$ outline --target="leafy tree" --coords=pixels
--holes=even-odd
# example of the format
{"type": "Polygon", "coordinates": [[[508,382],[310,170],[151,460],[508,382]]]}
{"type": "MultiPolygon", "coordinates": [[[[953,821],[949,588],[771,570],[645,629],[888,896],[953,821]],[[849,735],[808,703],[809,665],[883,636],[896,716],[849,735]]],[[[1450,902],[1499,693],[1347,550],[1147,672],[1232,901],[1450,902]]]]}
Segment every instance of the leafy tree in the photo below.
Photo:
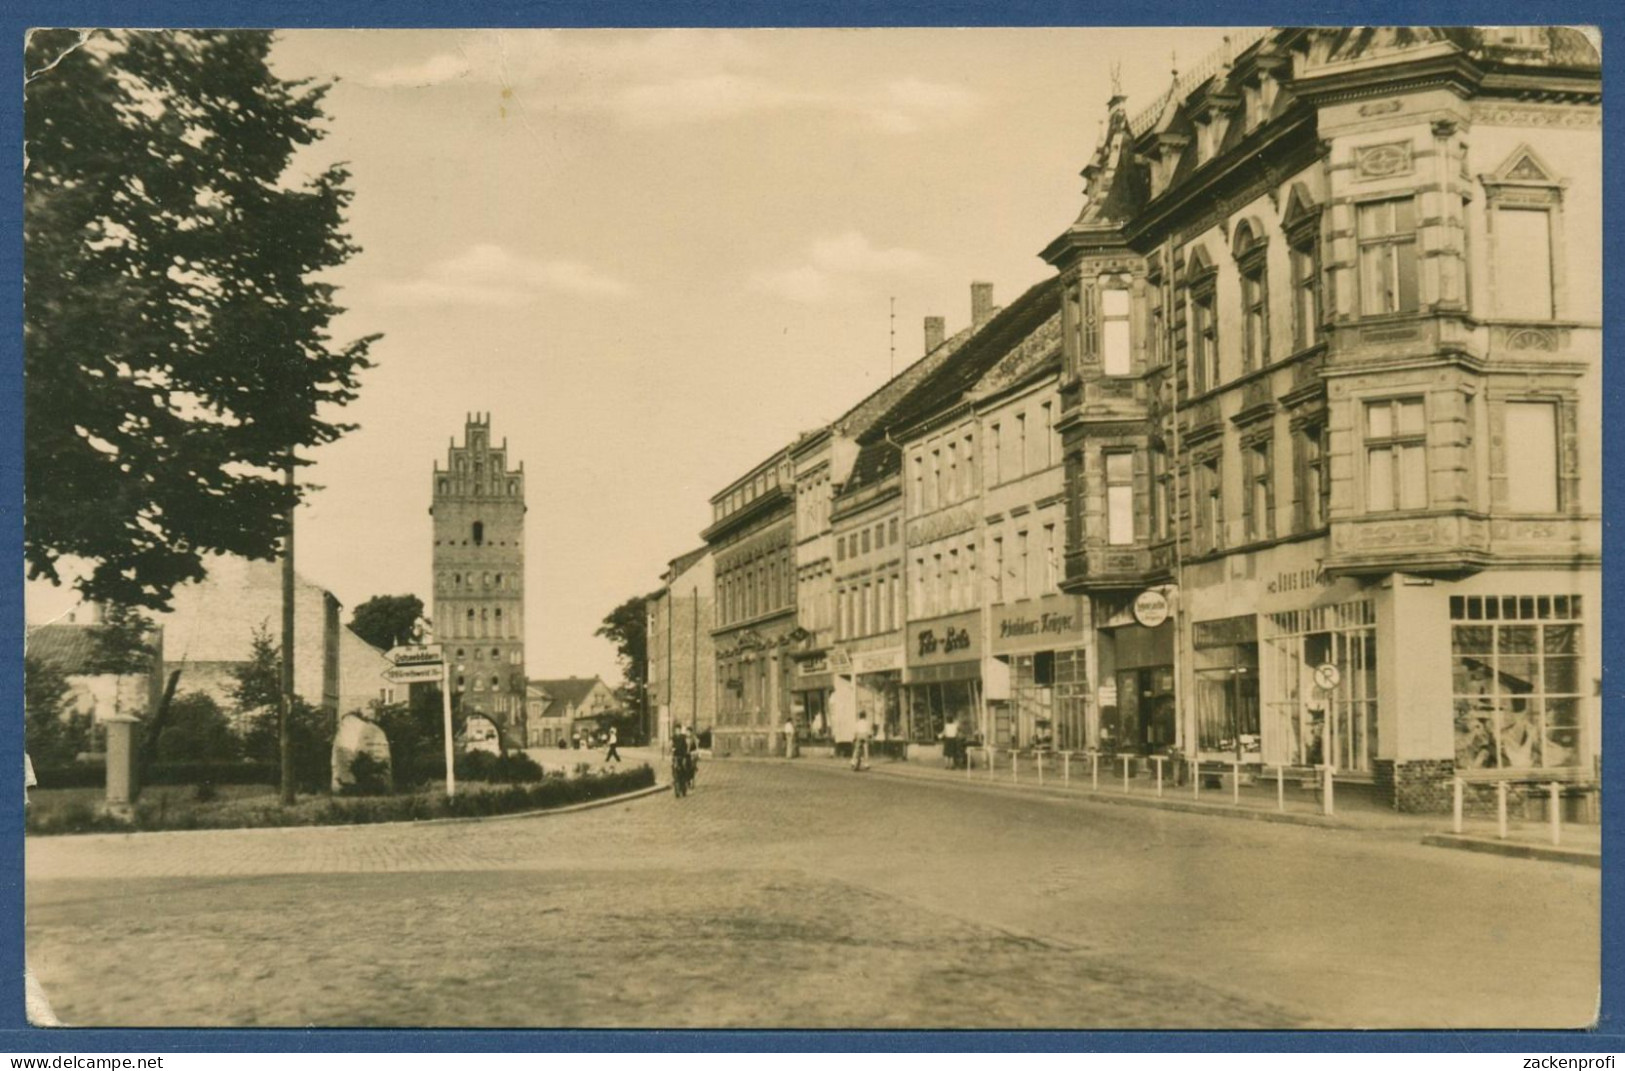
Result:
{"type": "MultiPolygon", "coordinates": [[[[418,779],[434,771],[437,778],[443,770],[444,735],[441,693],[439,687],[424,686],[411,689],[410,702],[377,706],[371,717],[384,731],[390,742],[394,783],[399,792],[416,788],[418,779]]],[[[453,708],[453,736],[462,735],[465,718],[453,708]]]]}
{"type": "MultiPolygon", "coordinates": [[[[129,605],[113,604],[107,611],[101,623],[91,627],[92,653],[86,663],[86,672],[93,674],[107,674],[120,677],[150,673],[157,654],[156,646],[150,640],[153,630],[153,623],[129,605]]],[[[115,716],[123,713],[124,687],[116,680],[113,691],[115,716]]]]}
{"type": "Polygon", "coordinates": [[[280,645],[272,639],[268,624],[263,623],[252,632],[250,659],[236,667],[233,673],[235,679],[232,694],[240,710],[246,713],[277,708],[281,695],[280,672],[280,645]]]}
{"type": "Polygon", "coordinates": [[[186,693],[173,699],[169,708],[167,721],[157,739],[157,754],[159,761],[189,762],[231,761],[241,756],[242,744],[234,732],[225,713],[211,696],[203,693],[186,693]]]}
{"type": "Polygon", "coordinates": [[[644,701],[648,676],[646,603],[649,596],[639,595],[626,600],[608,614],[594,634],[615,643],[624,679],[617,691],[623,710],[632,715],[641,715],[645,709],[644,701]]]}
{"type": "Polygon", "coordinates": [[[92,716],[75,711],[69,706],[70,687],[66,674],[56,665],[34,657],[24,655],[24,713],[25,747],[33,762],[40,767],[60,766],[73,762],[79,753],[90,749],[92,716]]]}
{"type": "MultiPolygon", "coordinates": [[[[243,739],[243,753],[255,761],[280,764],[281,646],[272,639],[268,626],[263,624],[254,631],[249,660],[236,668],[233,697],[248,717],[243,739]]],[[[294,695],[291,704],[289,730],[294,781],[304,791],[325,791],[329,786],[331,747],[336,727],[333,714],[294,695]]]]}
{"type": "Polygon", "coordinates": [[[398,644],[411,642],[415,627],[423,615],[423,602],[415,595],[376,596],[354,608],[349,628],[373,646],[387,651],[398,644]]]}
{"type": "Polygon", "coordinates": [[[328,326],[341,311],[322,275],[358,252],[344,231],[348,173],[337,165],[305,178],[289,168],[295,153],[322,137],[324,85],[278,78],[266,63],[273,35],[261,30],[79,31],[48,29],[31,32],[25,44],[24,380],[25,558],[31,575],[60,583],[80,560],[89,570],[73,582],[88,598],[164,610],[175,584],[204,576],[203,555],[215,552],[270,558],[303,489],[281,481],[297,450],[333,441],[352,427],[331,421],[332,410],[354,400],[373,336],[336,346],[328,326]]]}

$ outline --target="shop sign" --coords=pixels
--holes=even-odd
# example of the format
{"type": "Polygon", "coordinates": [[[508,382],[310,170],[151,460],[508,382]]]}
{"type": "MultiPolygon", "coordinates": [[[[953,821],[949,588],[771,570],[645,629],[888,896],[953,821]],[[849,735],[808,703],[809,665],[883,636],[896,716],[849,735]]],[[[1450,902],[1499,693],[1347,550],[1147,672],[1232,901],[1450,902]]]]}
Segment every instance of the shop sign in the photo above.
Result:
{"type": "Polygon", "coordinates": [[[1210,648],[1253,643],[1257,642],[1257,618],[1252,614],[1222,619],[1196,622],[1192,624],[1192,645],[1196,648],[1210,648]]]}
{"type": "Polygon", "coordinates": [[[829,658],[827,653],[821,652],[820,653],[798,660],[798,674],[805,676],[827,672],[829,668],[829,658]]]}
{"type": "Polygon", "coordinates": [[[981,659],[979,617],[976,611],[951,617],[910,624],[907,630],[907,659],[912,666],[981,659]]]}
{"type": "Polygon", "coordinates": [[[1318,564],[1309,568],[1278,571],[1273,579],[1266,584],[1266,593],[1272,595],[1323,588],[1331,585],[1332,579],[1322,566],[1318,564]]]}
{"type": "Polygon", "coordinates": [[[843,674],[851,672],[852,662],[847,651],[841,648],[836,648],[830,653],[829,658],[830,667],[834,672],[843,674]]]}
{"type": "Polygon", "coordinates": [[[992,646],[995,654],[1021,650],[1045,650],[1066,646],[1081,636],[1084,624],[1080,600],[1075,597],[1051,596],[1030,604],[996,608],[992,611],[992,646]]]}
{"type": "Polygon", "coordinates": [[[1146,589],[1133,602],[1132,610],[1135,620],[1145,628],[1157,628],[1169,617],[1169,601],[1161,591],[1154,589],[1146,589]]]}
{"type": "Polygon", "coordinates": [[[1116,682],[1100,685],[1098,689],[1098,702],[1101,707],[1116,707],[1118,703],[1118,694],[1116,682]]]}
{"type": "Polygon", "coordinates": [[[866,674],[900,670],[902,666],[902,651],[895,649],[884,651],[859,653],[852,656],[850,662],[850,670],[857,674],[866,674]]]}

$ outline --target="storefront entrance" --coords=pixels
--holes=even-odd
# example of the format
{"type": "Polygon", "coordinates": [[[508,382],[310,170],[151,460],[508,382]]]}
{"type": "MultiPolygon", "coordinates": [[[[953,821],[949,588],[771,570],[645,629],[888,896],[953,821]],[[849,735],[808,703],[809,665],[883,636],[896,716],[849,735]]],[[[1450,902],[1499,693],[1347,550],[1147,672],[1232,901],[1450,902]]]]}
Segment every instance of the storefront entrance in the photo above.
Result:
{"type": "Polygon", "coordinates": [[[1264,619],[1263,674],[1270,683],[1265,704],[1264,762],[1292,765],[1333,765],[1339,772],[1370,773],[1378,754],[1376,625],[1374,604],[1368,600],[1355,601],[1268,616],[1264,619]],[[1336,666],[1335,685],[1327,689],[1315,680],[1316,667],[1327,665],[1336,666]]]}
{"type": "Polygon", "coordinates": [[[1107,682],[1100,690],[1100,708],[1097,746],[1103,751],[1148,754],[1165,752],[1177,743],[1177,726],[1173,664],[1174,623],[1170,619],[1152,630],[1136,623],[1098,630],[1101,681],[1107,682]]]}

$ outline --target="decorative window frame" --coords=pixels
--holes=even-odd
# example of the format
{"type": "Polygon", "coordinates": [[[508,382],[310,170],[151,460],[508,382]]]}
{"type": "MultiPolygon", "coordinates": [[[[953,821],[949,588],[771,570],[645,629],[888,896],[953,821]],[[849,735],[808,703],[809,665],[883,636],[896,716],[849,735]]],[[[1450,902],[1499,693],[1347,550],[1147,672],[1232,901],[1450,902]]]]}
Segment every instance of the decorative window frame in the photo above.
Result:
{"type": "Polygon", "coordinates": [[[1219,358],[1220,337],[1217,298],[1218,265],[1199,244],[1191,250],[1186,263],[1184,283],[1190,310],[1187,320],[1187,375],[1189,396],[1195,397],[1216,389],[1222,376],[1222,368],[1219,358]],[[1211,339],[1202,338],[1201,320],[1197,313],[1197,305],[1206,306],[1210,316],[1211,339]],[[1211,383],[1208,374],[1210,368],[1213,373],[1211,383]]]}
{"type": "Polygon", "coordinates": [[[1485,230],[1488,246],[1485,271],[1491,319],[1499,319],[1498,253],[1495,221],[1498,208],[1515,206],[1523,210],[1546,211],[1549,215],[1551,307],[1553,321],[1569,320],[1567,293],[1564,195],[1569,183],[1558,175],[1528,143],[1520,143],[1494,172],[1477,176],[1484,191],[1485,230]]]}
{"type": "Polygon", "coordinates": [[[1243,375],[1270,364],[1270,314],[1268,260],[1269,244],[1268,235],[1258,220],[1249,218],[1240,221],[1234,229],[1232,251],[1238,270],[1241,313],[1241,348],[1243,375]],[[1252,311],[1248,297],[1249,285],[1256,286],[1259,319],[1259,333],[1257,340],[1252,340],[1249,327],[1252,311]]]}
{"type": "Polygon", "coordinates": [[[1288,245],[1289,265],[1295,268],[1296,257],[1307,246],[1312,267],[1315,304],[1314,321],[1308,324],[1300,324],[1298,297],[1299,281],[1295,270],[1288,273],[1292,293],[1293,353],[1299,353],[1316,345],[1324,339],[1328,308],[1332,307],[1329,292],[1329,280],[1324,264],[1324,240],[1322,235],[1323,205],[1315,202],[1302,182],[1293,184],[1280,224],[1288,245]]]}

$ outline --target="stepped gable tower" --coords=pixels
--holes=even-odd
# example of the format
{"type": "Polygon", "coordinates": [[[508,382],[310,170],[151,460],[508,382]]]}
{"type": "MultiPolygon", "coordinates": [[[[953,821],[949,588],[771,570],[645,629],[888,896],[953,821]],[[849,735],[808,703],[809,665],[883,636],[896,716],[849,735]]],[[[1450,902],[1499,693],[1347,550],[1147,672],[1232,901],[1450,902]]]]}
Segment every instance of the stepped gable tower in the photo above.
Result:
{"type": "Polygon", "coordinates": [[[508,747],[523,747],[526,676],[524,641],[524,537],[525,489],[522,463],[511,467],[505,439],[499,446],[492,442],[490,414],[466,416],[463,444],[451,441],[444,469],[436,462],[432,483],[434,597],[433,614],[436,640],[444,644],[455,702],[465,714],[482,713],[497,724],[508,747]]]}

